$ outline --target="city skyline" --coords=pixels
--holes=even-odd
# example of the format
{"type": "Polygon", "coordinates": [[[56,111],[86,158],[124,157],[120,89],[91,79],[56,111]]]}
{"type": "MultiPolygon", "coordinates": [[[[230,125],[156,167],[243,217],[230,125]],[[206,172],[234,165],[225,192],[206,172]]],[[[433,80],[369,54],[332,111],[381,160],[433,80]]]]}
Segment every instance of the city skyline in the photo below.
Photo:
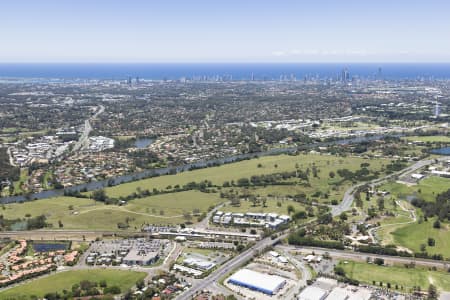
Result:
{"type": "Polygon", "coordinates": [[[2,46],[0,50],[0,62],[276,62],[450,62],[450,40],[443,38],[450,27],[450,21],[445,14],[450,8],[450,3],[441,0],[423,1],[378,1],[370,3],[352,0],[344,3],[330,0],[310,1],[237,1],[215,2],[198,0],[192,1],[110,1],[34,1],[21,0],[1,4],[0,19],[2,46]]]}

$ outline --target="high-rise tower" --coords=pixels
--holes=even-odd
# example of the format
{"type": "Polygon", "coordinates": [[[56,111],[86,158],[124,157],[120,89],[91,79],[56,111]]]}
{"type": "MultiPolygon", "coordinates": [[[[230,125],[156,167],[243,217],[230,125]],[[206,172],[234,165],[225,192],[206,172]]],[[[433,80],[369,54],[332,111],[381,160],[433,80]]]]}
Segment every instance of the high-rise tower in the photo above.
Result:
{"type": "Polygon", "coordinates": [[[440,113],[440,109],[439,102],[436,101],[434,113],[434,115],[436,118],[439,117],[440,113]]]}

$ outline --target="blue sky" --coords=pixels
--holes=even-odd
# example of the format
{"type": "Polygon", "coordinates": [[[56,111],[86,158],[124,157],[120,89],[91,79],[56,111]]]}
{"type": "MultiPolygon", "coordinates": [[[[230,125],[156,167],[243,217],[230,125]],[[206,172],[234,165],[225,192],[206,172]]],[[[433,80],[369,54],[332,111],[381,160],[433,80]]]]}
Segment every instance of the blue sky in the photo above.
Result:
{"type": "Polygon", "coordinates": [[[41,0],[8,0],[0,2],[0,62],[442,62],[450,62],[450,1],[443,0],[250,0],[41,0]]]}

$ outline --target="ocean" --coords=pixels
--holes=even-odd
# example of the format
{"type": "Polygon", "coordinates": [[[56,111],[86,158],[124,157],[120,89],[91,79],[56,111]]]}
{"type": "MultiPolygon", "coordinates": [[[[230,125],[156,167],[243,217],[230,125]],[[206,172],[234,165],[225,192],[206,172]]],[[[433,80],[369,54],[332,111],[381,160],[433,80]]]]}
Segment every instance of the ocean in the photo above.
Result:
{"type": "Polygon", "coordinates": [[[50,63],[0,63],[0,78],[5,79],[29,78],[50,79],[87,79],[124,80],[128,77],[153,80],[177,80],[183,78],[198,78],[205,77],[209,78],[220,77],[230,80],[250,80],[253,75],[254,80],[278,80],[280,77],[302,79],[306,77],[310,78],[317,77],[322,79],[331,78],[338,78],[344,69],[348,70],[350,77],[373,78],[395,79],[450,79],[450,63],[347,63],[256,63],[50,63]]]}

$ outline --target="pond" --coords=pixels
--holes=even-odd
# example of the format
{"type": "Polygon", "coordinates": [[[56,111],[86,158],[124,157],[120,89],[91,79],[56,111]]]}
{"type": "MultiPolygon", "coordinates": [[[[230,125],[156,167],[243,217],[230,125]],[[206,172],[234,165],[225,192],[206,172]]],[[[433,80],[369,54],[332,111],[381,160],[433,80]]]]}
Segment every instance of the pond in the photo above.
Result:
{"type": "Polygon", "coordinates": [[[135,144],[136,148],[142,149],[147,147],[154,142],[154,139],[148,138],[138,138],[137,140],[136,138],[135,144]]]}
{"type": "Polygon", "coordinates": [[[434,149],[430,151],[432,154],[443,155],[450,155],[450,147],[443,147],[445,148],[434,149]]]}
{"type": "Polygon", "coordinates": [[[69,243],[65,242],[33,242],[32,246],[34,251],[37,252],[47,252],[61,250],[67,250],[69,247],[69,243]]]}

